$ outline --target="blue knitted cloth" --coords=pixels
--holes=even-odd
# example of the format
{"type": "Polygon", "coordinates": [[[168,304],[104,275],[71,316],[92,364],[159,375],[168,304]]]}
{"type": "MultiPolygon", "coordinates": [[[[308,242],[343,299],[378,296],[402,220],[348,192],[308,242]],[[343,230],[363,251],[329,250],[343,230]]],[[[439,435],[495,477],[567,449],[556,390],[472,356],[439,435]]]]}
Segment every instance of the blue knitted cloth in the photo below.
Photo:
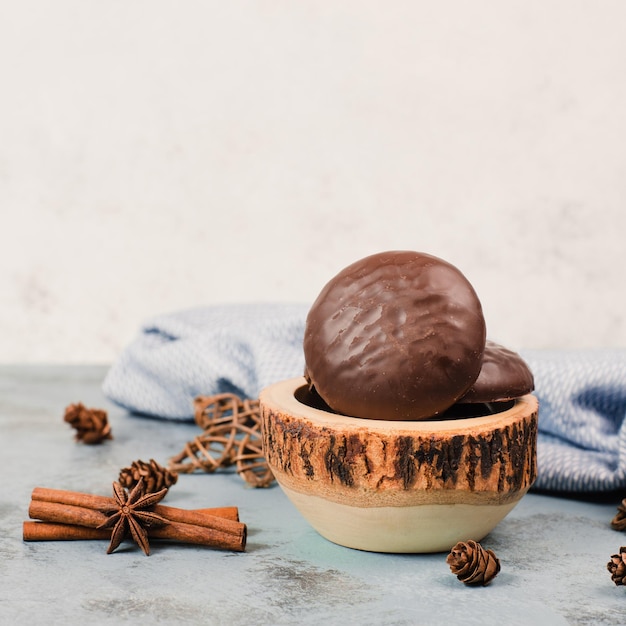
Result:
{"type": "Polygon", "coordinates": [[[563,492],[604,492],[626,488],[626,349],[587,349],[586,350],[522,351],[522,355],[530,366],[535,378],[535,393],[539,400],[538,474],[535,488],[563,492]]]}
{"type": "Polygon", "coordinates": [[[262,388],[274,382],[304,374],[302,343],[307,307],[300,305],[268,304],[238,305],[199,308],[157,316],[144,324],[138,336],[122,353],[105,378],[102,390],[109,399],[133,412],[171,419],[193,420],[193,399],[197,396],[230,392],[245,398],[256,398],[262,388]]]}
{"type": "MultiPolygon", "coordinates": [[[[242,397],[256,398],[263,387],[283,379],[302,375],[304,367],[302,341],[308,305],[256,304],[199,308],[155,317],[143,326],[138,336],[121,354],[106,376],[102,389],[108,398],[130,411],[168,419],[193,420],[193,400],[196,396],[232,392],[242,397]]],[[[522,355],[533,371],[539,402],[538,478],[534,488],[567,493],[580,492],[594,493],[626,489],[626,349],[604,350],[523,351],[522,355]]]]}

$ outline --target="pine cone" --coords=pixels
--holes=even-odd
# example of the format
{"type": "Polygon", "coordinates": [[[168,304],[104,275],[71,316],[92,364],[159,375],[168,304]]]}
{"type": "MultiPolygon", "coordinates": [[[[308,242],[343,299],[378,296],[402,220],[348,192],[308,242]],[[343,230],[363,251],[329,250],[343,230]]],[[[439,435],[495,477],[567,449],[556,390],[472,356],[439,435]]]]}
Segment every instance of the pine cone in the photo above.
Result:
{"type": "Polygon", "coordinates": [[[97,444],[107,439],[112,439],[111,429],[108,420],[106,411],[99,409],[88,409],[81,403],[68,405],[65,410],[64,421],[69,423],[76,431],[76,440],[81,441],[87,444],[97,444]]]}
{"type": "Polygon", "coordinates": [[[493,551],[484,549],[480,544],[470,539],[468,542],[459,542],[452,549],[446,560],[453,574],[455,574],[459,580],[468,585],[487,585],[500,572],[500,562],[493,551]]]}
{"type": "Polygon", "coordinates": [[[163,489],[168,489],[177,482],[178,474],[160,465],[155,461],[152,458],[149,463],[139,460],[133,462],[130,467],[124,468],[119,472],[119,483],[128,490],[132,490],[138,483],[143,477],[143,484],[142,495],[149,493],[155,493],[163,489]]]}
{"type": "Polygon", "coordinates": [[[626,547],[620,547],[619,554],[615,554],[611,556],[611,560],[607,564],[607,568],[615,585],[626,585],[626,547]]]}
{"type": "Polygon", "coordinates": [[[626,530],[626,499],[624,499],[618,507],[618,511],[611,523],[612,528],[619,531],[623,531],[626,530]]]}

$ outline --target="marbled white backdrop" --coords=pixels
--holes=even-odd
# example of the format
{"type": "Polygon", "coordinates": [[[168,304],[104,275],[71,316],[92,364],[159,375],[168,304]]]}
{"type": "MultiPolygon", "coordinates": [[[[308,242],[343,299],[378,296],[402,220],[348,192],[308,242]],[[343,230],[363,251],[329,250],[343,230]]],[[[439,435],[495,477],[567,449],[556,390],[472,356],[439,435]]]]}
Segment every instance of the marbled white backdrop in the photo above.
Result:
{"type": "Polygon", "coordinates": [[[281,0],[178,1],[157,0],[29,0],[0,7],[0,362],[111,362],[152,314],[222,302],[312,301],[325,282],[342,267],[367,254],[386,249],[416,249],[442,256],[463,270],[481,296],[490,335],[512,347],[626,346],[625,232],[626,217],[626,3],[619,0],[580,2],[561,0],[416,2],[281,0]]]}

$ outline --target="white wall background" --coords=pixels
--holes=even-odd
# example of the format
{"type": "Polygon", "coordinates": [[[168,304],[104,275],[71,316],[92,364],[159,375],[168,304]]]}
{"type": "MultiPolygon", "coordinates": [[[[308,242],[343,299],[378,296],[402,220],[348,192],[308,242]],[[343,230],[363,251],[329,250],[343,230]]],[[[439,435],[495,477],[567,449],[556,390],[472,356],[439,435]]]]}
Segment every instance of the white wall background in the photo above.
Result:
{"type": "Polygon", "coordinates": [[[621,0],[420,1],[210,0],[28,0],[0,6],[0,362],[111,362],[131,339],[144,319],[156,313],[223,302],[264,301],[312,301],[324,283],[341,268],[362,256],[385,249],[418,249],[446,258],[466,273],[482,299],[490,335],[512,347],[626,346],[626,248],[626,3],[621,0]]]}

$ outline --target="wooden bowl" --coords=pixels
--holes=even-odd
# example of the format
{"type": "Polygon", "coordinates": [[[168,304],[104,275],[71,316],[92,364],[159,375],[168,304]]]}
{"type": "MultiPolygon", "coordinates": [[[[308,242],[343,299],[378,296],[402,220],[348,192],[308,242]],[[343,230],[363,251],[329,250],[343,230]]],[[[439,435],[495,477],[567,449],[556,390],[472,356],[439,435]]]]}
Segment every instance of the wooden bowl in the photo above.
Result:
{"type": "Polygon", "coordinates": [[[299,511],[320,534],[332,542],[351,548],[379,552],[412,553],[447,551],[458,541],[481,540],[508,514],[528,490],[536,478],[536,451],[538,400],[531,394],[501,405],[498,411],[486,414],[473,417],[444,416],[436,420],[420,421],[385,421],[348,417],[317,408],[303,377],[277,383],[263,390],[260,399],[264,455],[280,486],[299,511]]]}

